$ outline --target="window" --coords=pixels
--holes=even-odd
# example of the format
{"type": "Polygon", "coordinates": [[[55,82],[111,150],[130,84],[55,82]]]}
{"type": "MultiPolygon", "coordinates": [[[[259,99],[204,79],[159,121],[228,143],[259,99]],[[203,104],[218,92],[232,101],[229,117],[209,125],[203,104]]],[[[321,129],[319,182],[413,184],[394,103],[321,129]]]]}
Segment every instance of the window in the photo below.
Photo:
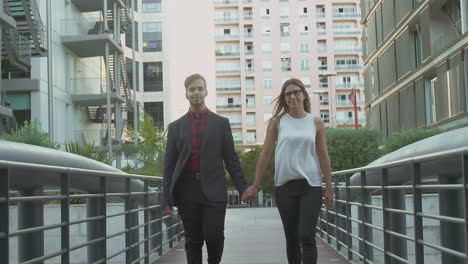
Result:
{"type": "Polygon", "coordinates": [[[270,9],[268,8],[263,8],[262,11],[261,16],[262,14],[262,18],[270,18],[270,9]]]}
{"type": "Polygon", "coordinates": [[[164,127],[164,111],[163,102],[145,102],[144,105],[144,109],[146,113],[150,115],[153,119],[154,124],[159,127],[164,127]]]}
{"type": "MultiPolygon", "coordinates": [[[[128,58],[126,60],[126,70],[128,82],[131,87],[133,87],[133,76],[132,72],[133,70],[132,64],[132,60],[128,58]]],[[[139,86],[139,62],[136,62],[136,75],[135,73],[136,79],[136,88],[138,92],[139,86]]]]}
{"type": "Polygon", "coordinates": [[[147,63],[144,63],[143,68],[144,66],[144,90],[145,92],[150,91],[163,91],[163,67],[162,62],[151,62],[147,63]]]}
{"type": "Polygon", "coordinates": [[[298,11],[299,16],[304,17],[306,17],[308,13],[308,8],[306,7],[300,7],[299,6],[298,11]]]}
{"type": "Polygon", "coordinates": [[[291,71],[291,58],[282,58],[281,61],[281,65],[282,71],[291,71]]]}
{"type": "Polygon", "coordinates": [[[255,108],[255,97],[254,95],[250,95],[246,97],[246,102],[247,108],[255,108]]]}
{"type": "Polygon", "coordinates": [[[146,52],[158,52],[162,51],[162,23],[143,23],[143,51],[146,52]]]}
{"type": "Polygon", "coordinates": [[[263,71],[266,72],[271,72],[272,70],[272,61],[270,61],[266,60],[268,61],[263,61],[263,71]]]}
{"type": "Polygon", "coordinates": [[[245,83],[246,87],[246,91],[251,91],[255,90],[255,82],[254,78],[246,78],[245,83]]]}
{"type": "Polygon", "coordinates": [[[270,43],[263,43],[262,46],[262,53],[265,54],[271,54],[272,52],[272,44],[270,43]]]}
{"type": "Polygon", "coordinates": [[[291,52],[291,48],[290,43],[281,43],[280,46],[281,53],[286,54],[287,54],[291,52]]]}
{"type": "Polygon", "coordinates": [[[308,35],[309,27],[308,25],[301,24],[299,27],[300,35],[308,35]]]}
{"type": "Polygon", "coordinates": [[[263,88],[267,90],[271,90],[273,87],[272,82],[272,78],[264,78],[263,87],[263,88]]]}
{"type": "Polygon", "coordinates": [[[416,63],[416,68],[420,66],[422,62],[422,45],[420,33],[420,26],[418,25],[416,25],[416,30],[413,34],[414,38],[415,59],[416,63]]]}
{"type": "Polygon", "coordinates": [[[251,59],[247,59],[249,60],[246,60],[245,64],[246,68],[246,72],[253,72],[254,70],[254,61],[251,59]]]}
{"type": "Polygon", "coordinates": [[[270,36],[271,34],[271,26],[267,25],[264,25],[262,30],[262,34],[265,36],[270,36]]]}
{"type": "Polygon", "coordinates": [[[309,61],[308,59],[301,59],[301,71],[306,71],[310,70],[309,61]]]}
{"type": "Polygon", "coordinates": [[[273,100],[273,96],[267,95],[266,94],[263,98],[263,102],[264,106],[272,106],[273,100]]]}
{"type": "Polygon", "coordinates": [[[289,23],[281,23],[280,26],[280,32],[281,36],[289,36],[290,32],[289,23]]]}
{"type": "Polygon", "coordinates": [[[309,43],[305,42],[301,42],[300,45],[300,52],[303,53],[309,53],[309,43]]]}
{"type": "Polygon", "coordinates": [[[288,18],[289,16],[289,8],[287,7],[280,7],[280,17],[283,18],[288,18]]]}
{"type": "Polygon", "coordinates": [[[142,9],[143,13],[160,13],[161,11],[161,0],[142,0],[142,9]]]}
{"type": "MultiPolygon", "coordinates": [[[[127,29],[125,35],[125,41],[126,47],[131,48],[132,48],[132,24],[127,25],[127,29]]],[[[135,46],[136,46],[135,50],[140,50],[139,43],[138,33],[139,31],[139,23],[137,22],[135,22],[135,46]]]]}
{"type": "Polygon", "coordinates": [[[247,113],[246,118],[246,122],[248,127],[255,127],[256,125],[256,114],[254,113],[247,113]]]}
{"type": "Polygon", "coordinates": [[[309,77],[303,77],[300,79],[304,85],[305,88],[310,88],[311,86],[311,78],[309,77]]]}
{"type": "Polygon", "coordinates": [[[247,131],[247,144],[255,144],[256,142],[256,131],[247,131]]]}

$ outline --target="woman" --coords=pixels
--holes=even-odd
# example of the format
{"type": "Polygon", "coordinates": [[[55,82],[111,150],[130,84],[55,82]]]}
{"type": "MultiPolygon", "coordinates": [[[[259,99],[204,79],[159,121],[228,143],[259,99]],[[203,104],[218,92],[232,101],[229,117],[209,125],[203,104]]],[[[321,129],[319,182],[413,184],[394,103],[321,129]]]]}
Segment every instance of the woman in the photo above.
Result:
{"type": "Polygon", "coordinates": [[[317,263],[317,250],[315,238],[316,227],[322,204],[322,173],[326,186],[324,194],[326,207],[330,207],[333,202],[331,179],[331,167],[327,149],[324,122],[319,118],[314,118],[310,113],[310,98],[301,81],[297,79],[289,79],[283,85],[279,97],[275,99],[276,103],[273,116],[269,122],[263,147],[257,163],[254,183],[245,192],[242,198],[246,201],[252,201],[256,200],[262,177],[275,147],[275,196],[277,205],[283,224],[287,247],[287,255],[289,264],[306,264],[317,263]]]}

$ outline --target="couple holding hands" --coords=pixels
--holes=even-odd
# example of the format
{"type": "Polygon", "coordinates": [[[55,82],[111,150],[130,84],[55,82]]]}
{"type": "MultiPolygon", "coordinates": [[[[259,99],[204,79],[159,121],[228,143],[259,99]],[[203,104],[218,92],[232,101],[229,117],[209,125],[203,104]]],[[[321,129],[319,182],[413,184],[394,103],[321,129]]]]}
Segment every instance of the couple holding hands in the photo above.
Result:
{"type": "Polygon", "coordinates": [[[297,79],[289,79],[283,84],[280,94],[276,100],[273,116],[269,121],[264,144],[257,163],[255,179],[252,185],[248,186],[235,150],[229,120],[208,110],[205,104],[207,93],[205,78],[197,73],[186,78],[184,85],[186,97],[190,104],[189,112],[168,126],[167,143],[164,164],[163,195],[162,208],[168,214],[173,215],[173,206],[177,207],[183,224],[185,235],[185,247],[188,264],[202,264],[202,245],[206,243],[209,264],[217,264],[221,262],[224,245],[224,227],[227,198],[227,189],[224,165],[230,175],[233,183],[241,195],[243,201],[256,201],[262,176],[275,149],[275,199],[282,220],[286,241],[288,264],[306,264],[317,263],[317,250],[315,238],[316,227],[322,204],[322,197],[329,208],[333,202],[331,179],[331,167],[327,149],[324,123],[321,119],[312,117],[310,98],[301,81],[297,79]],[[322,190],[323,180],[326,187],[322,190]]]}

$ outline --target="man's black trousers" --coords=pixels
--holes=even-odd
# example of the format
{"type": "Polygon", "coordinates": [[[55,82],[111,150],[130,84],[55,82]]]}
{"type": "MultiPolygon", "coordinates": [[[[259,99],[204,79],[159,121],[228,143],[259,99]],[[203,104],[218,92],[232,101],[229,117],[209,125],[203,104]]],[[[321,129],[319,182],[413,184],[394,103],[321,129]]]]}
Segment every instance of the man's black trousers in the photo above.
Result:
{"type": "Polygon", "coordinates": [[[178,211],[183,223],[185,235],[185,247],[188,264],[202,264],[202,247],[204,242],[206,243],[208,255],[208,264],[217,264],[221,261],[224,245],[224,228],[226,209],[226,202],[218,202],[208,201],[202,190],[199,174],[195,173],[183,173],[175,186],[175,197],[178,211]]]}

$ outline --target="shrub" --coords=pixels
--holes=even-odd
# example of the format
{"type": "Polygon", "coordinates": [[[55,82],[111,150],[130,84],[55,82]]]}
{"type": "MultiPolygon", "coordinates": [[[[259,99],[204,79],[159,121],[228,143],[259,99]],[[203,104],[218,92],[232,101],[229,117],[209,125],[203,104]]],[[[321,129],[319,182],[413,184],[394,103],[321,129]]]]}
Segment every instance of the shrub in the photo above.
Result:
{"type": "Polygon", "coordinates": [[[445,132],[440,129],[429,129],[417,128],[415,129],[406,130],[398,132],[393,134],[388,138],[383,147],[383,155],[387,154],[408,145],[420,140],[445,132]]]}
{"type": "Polygon", "coordinates": [[[381,156],[380,155],[379,146],[380,133],[376,130],[364,128],[356,131],[356,130],[345,128],[329,128],[326,132],[328,150],[331,162],[332,171],[337,171],[360,167],[364,166],[381,156]]]}
{"type": "Polygon", "coordinates": [[[51,141],[49,137],[48,133],[44,132],[41,127],[41,123],[35,120],[28,122],[27,120],[24,124],[20,129],[10,134],[3,135],[0,139],[10,141],[35,145],[55,149],[59,149],[60,145],[51,141]]]}
{"type": "Polygon", "coordinates": [[[93,144],[95,143],[77,142],[69,142],[65,144],[65,150],[68,152],[72,153],[88,158],[104,163],[109,165],[112,164],[113,159],[108,153],[105,148],[101,147],[97,147],[93,144]]]}

